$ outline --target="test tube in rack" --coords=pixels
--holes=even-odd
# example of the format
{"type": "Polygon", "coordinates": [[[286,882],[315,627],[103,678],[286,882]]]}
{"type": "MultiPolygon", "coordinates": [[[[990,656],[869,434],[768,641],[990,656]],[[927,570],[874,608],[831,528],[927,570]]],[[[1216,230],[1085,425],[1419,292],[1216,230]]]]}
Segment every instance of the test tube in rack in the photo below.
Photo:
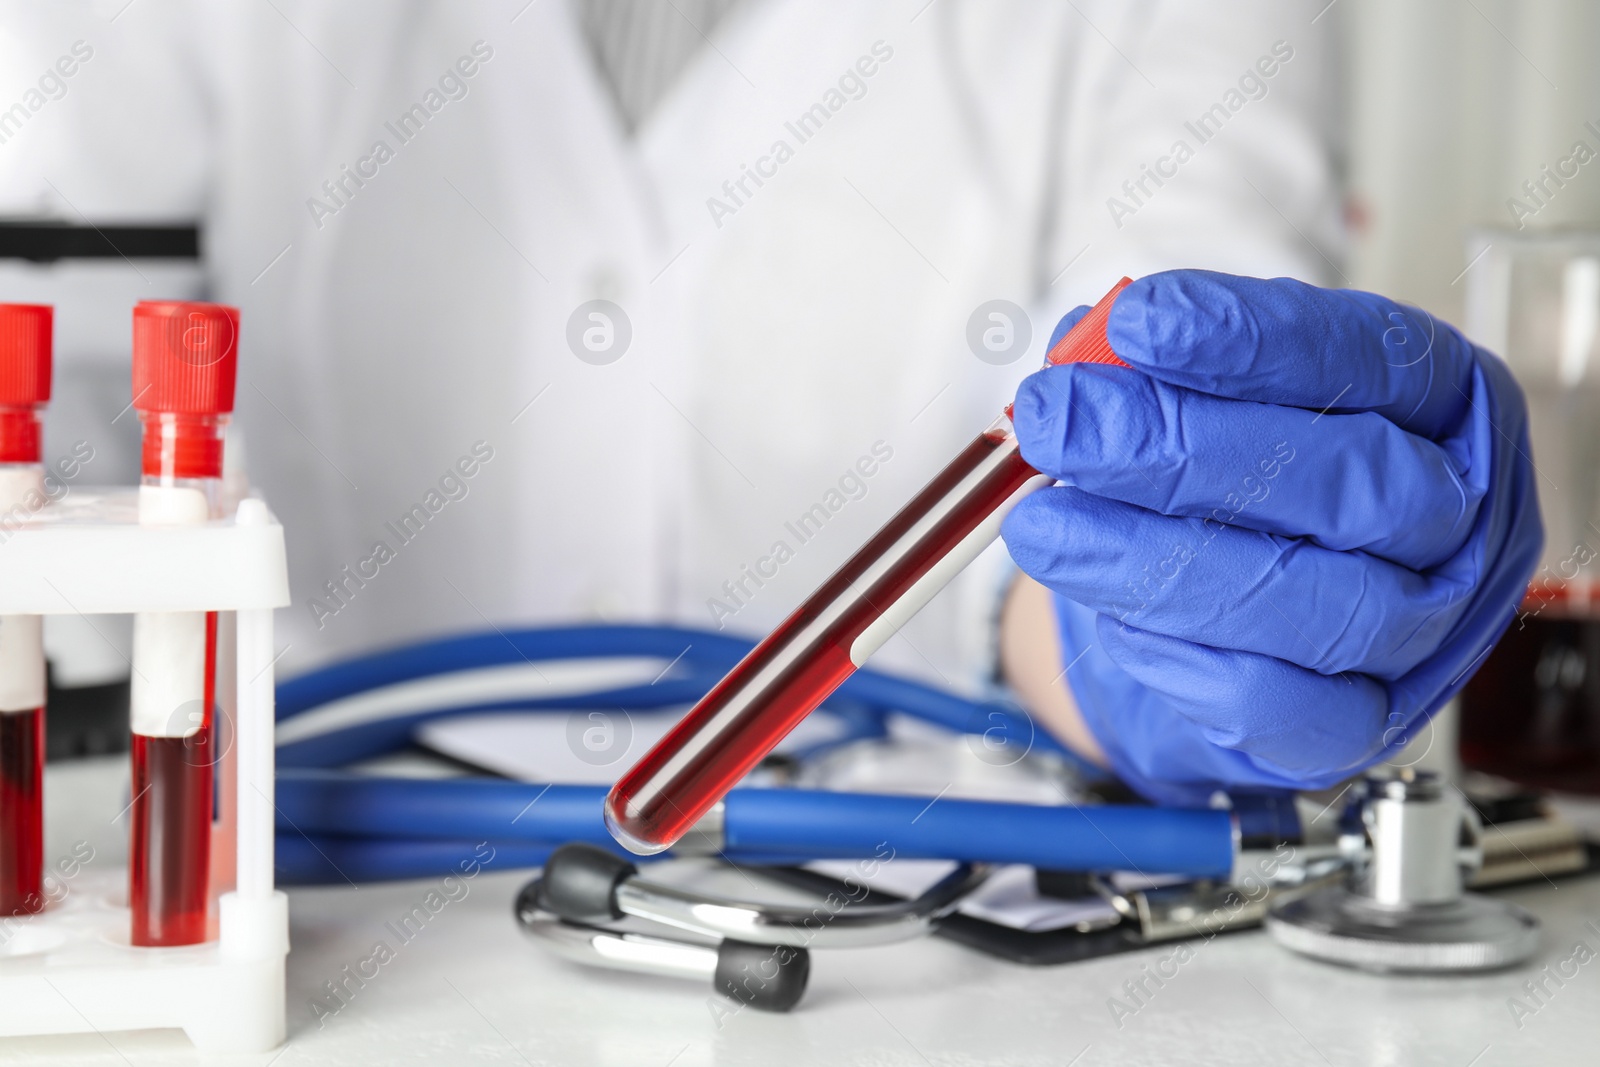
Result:
{"type": "MultiPolygon", "coordinates": [[[[129,892],[133,945],[170,946],[199,943],[207,938],[216,739],[217,616],[214,611],[142,612],[135,616],[131,697],[132,756],[129,892]]],[[[219,514],[222,466],[222,432],[234,401],[239,314],[235,308],[195,302],[143,301],[134,308],[133,403],[143,427],[139,523],[157,526],[204,524],[219,514]]]]}
{"type": "MultiPolygon", "coordinates": [[[[40,617],[36,615],[0,615],[0,917],[34,913],[43,907],[43,766],[44,762],[46,678],[40,617]]],[[[0,303],[0,525],[9,530],[43,508],[46,498],[41,453],[40,410],[50,397],[53,319],[51,306],[0,303]]]]}

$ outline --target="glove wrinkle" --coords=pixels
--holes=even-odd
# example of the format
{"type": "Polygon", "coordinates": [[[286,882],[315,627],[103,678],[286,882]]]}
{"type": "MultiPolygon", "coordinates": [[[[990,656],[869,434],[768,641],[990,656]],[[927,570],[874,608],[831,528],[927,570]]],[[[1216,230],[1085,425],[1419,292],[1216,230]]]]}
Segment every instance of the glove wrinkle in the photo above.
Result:
{"type": "MultiPolygon", "coordinates": [[[[1359,583],[1354,602],[1345,618],[1344,625],[1329,648],[1341,649],[1350,633],[1352,625],[1361,617],[1363,605],[1368,602],[1369,586],[1368,571],[1358,571],[1359,583]]],[[[1364,638],[1356,638],[1355,642],[1361,645],[1359,649],[1346,652],[1339,657],[1340,661],[1355,665],[1374,662],[1373,641],[1379,634],[1382,627],[1364,627],[1364,638]]],[[[1356,667],[1336,668],[1332,659],[1328,659],[1331,670],[1318,669],[1320,673],[1341,675],[1356,667]]]]}
{"type": "Polygon", "coordinates": [[[1294,407],[1214,397],[1125,368],[1070,366],[1049,368],[1028,378],[1019,389],[1013,413],[1024,457],[1039,470],[1089,492],[1174,517],[1190,517],[1301,538],[1336,551],[1362,550],[1414,570],[1425,570],[1455,552],[1466,539],[1478,497],[1464,503],[1458,459],[1442,446],[1402,430],[1373,412],[1326,416],[1294,407]]]}
{"type": "MultiPolygon", "coordinates": [[[[1427,381],[1413,408],[1400,419],[1401,424],[1408,424],[1417,421],[1422,407],[1435,392],[1435,364],[1431,350],[1421,362],[1427,373],[1427,381]]],[[[1437,322],[1423,312],[1418,311],[1414,313],[1426,316],[1431,326],[1437,327],[1437,322]]],[[[1430,343],[1435,343],[1439,341],[1437,328],[1430,335],[1430,343]]],[[[1407,307],[1405,311],[1410,312],[1416,310],[1407,307]]],[[[1450,343],[1446,338],[1445,343],[1450,343]]]]}

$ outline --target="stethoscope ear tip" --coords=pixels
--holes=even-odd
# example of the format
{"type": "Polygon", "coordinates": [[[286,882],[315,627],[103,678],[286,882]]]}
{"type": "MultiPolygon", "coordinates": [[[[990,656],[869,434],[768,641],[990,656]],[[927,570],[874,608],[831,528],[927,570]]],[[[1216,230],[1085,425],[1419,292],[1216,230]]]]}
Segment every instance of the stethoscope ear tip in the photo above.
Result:
{"type": "Polygon", "coordinates": [[[810,954],[805,947],[761,945],[725,939],[717,949],[717,961],[713,979],[717,991],[739,1005],[770,1012],[787,1012],[797,1004],[803,995],[809,978],[810,954]]]}
{"type": "Polygon", "coordinates": [[[520,915],[526,905],[549,912],[568,922],[587,924],[612,922],[623,918],[623,913],[617,902],[617,889],[625,879],[637,874],[637,866],[600,847],[579,841],[561,846],[552,852],[544,867],[542,877],[530,883],[519,893],[516,908],[520,915]]]}
{"type": "MultiPolygon", "coordinates": [[[[663,893],[667,905],[694,904],[677,891],[630,881],[638,874],[634,864],[598,846],[573,842],[553,851],[539,876],[522,887],[514,901],[514,913],[522,928],[561,954],[580,962],[677,977],[711,978],[715,990],[739,1007],[774,1012],[789,1012],[802,998],[809,978],[810,953],[803,945],[756,944],[721,935],[715,944],[685,942],[608,927],[626,914],[649,917],[650,908],[639,909],[663,893]],[[633,910],[625,911],[620,896],[629,893],[633,910]]],[[[702,930],[704,937],[718,938],[718,931],[702,930]]],[[[666,925],[685,929],[683,918],[666,925]]]]}

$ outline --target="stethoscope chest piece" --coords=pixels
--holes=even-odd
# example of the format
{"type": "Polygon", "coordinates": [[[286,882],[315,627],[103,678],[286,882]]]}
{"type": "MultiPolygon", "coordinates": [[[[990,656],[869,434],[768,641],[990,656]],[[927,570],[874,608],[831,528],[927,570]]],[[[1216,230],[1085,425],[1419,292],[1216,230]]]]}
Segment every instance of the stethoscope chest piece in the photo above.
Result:
{"type": "Polygon", "coordinates": [[[1411,972],[1456,972],[1490,970],[1515,965],[1533,954],[1539,943],[1539,920],[1516,905],[1463,891],[1464,880],[1481,864],[1480,824],[1457,790],[1446,787],[1431,772],[1409,772],[1399,777],[1365,779],[1350,811],[1349,830],[1341,842],[1354,860],[1351,877],[1343,884],[1325,887],[1275,906],[1265,921],[1270,934],[1283,946],[1310,957],[1369,970],[1411,972]]]}

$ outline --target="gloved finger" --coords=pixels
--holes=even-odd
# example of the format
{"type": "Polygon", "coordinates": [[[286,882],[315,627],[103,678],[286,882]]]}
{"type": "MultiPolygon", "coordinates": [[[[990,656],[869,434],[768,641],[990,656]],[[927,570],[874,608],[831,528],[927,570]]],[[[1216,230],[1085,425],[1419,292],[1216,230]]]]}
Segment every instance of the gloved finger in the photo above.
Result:
{"type": "Polygon", "coordinates": [[[1388,693],[1382,685],[1363,674],[1351,673],[1330,677],[1265,655],[1210,647],[1126,626],[1102,615],[1097,621],[1096,632],[1109,657],[1138,682],[1164,695],[1179,713],[1199,726],[1210,743],[1245,753],[1272,770],[1296,779],[1312,775],[1335,779],[1371,763],[1388,743],[1401,735],[1388,729],[1388,693]]]}
{"type": "Polygon", "coordinates": [[[1375,414],[1323,415],[1300,408],[1224,399],[1169,384],[1123,368],[1084,364],[1044,368],[1020,385],[1012,414],[1024,458],[1039,471],[1088,491],[1172,516],[1190,516],[1287,536],[1307,537],[1329,549],[1367,551],[1420,571],[1449,557],[1462,546],[1478,513],[1482,488],[1466,484],[1449,452],[1375,414]]]}
{"type": "Polygon", "coordinates": [[[1190,518],[1175,518],[1069,487],[1055,487],[1024,497],[1006,518],[1001,532],[1015,561],[1027,573],[1056,592],[1098,612],[1146,630],[1210,646],[1273,656],[1324,674],[1359,671],[1385,679],[1396,678],[1434,652],[1472,594],[1470,583],[1443,577],[1431,578],[1366,554],[1327,550],[1308,542],[1190,518]]]}
{"type": "MultiPolygon", "coordinates": [[[[1100,636],[1101,615],[1064,597],[1053,596],[1066,678],[1084,720],[1119,777],[1142,794],[1160,803],[1183,806],[1204,805],[1217,788],[1278,789],[1321,788],[1347,776],[1348,763],[1306,768],[1302,759],[1294,773],[1287,773],[1240,750],[1225,748],[1208,740],[1201,723],[1187,717],[1166,694],[1135,679],[1112,658],[1100,636]]],[[[1223,711],[1200,717],[1216,726],[1223,711]]]]}
{"type": "Polygon", "coordinates": [[[1128,363],[1163,381],[1219,396],[1335,412],[1373,410],[1413,433],[1436,440],[1457,423],[1469,406],[1474,363],[1472,346],[1453,329],[1424,312],[1363,291],[1322,289],[1287,278],[1260,279],[1191,270],[1158,273],[1133,282],[1118,297],[1108,318],[1107,337],[1114,351],[1128,363]]]}
{"type": "Polygon", "coordinates": [[[1058,322],[1053,331],[1045,348],[1046,353],[1053,350],[1058,341],[1090,311],[1090,305],[1080,305],[1063,316],[1058,322]]]}

